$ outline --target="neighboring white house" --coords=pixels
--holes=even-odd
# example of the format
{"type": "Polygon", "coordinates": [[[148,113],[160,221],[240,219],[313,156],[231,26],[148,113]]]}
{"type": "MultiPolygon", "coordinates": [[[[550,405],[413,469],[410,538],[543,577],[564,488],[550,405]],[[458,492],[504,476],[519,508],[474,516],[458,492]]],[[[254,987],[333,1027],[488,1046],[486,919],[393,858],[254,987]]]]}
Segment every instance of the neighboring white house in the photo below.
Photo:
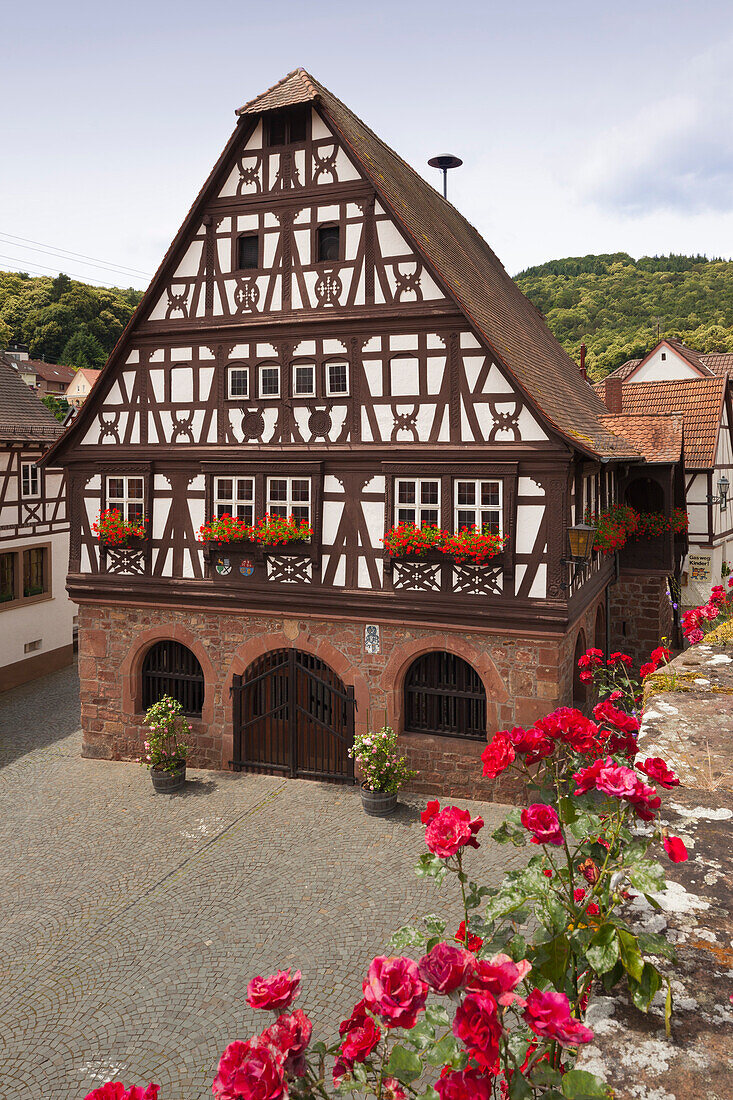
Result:
{"type": "Polygon", "coordinates": [[[69,404],[78,408],[81,407],[92,388],[100,376],[102,370],[85,368],[78,368],[75,373],[73,378],[66,389],[65,396],[69,404]]]}
{"type": "Polygon", "coordinates": [[[70,664],[73,658],[73,624],[76,608],[68,598],[65,586],[69,552],[69,535],[64,472],[57,468],[40,468],[36,463],[46,449],[64,430],[12,366],[0,356],[0,690],[4,690],[70,664]]]}
{"type": "Polygon", "coordinates": [[[684,455],[687,508],[689,519],[689,553],[683,564],[681,603],[685,608],[706,601],[712,584],[719,583],[729,566],[733,568],[733,417],[728,372],[733,373],[733,353],[699,353],[672,339],[663,339],[644,358],[628,361],[595,387],[612,413],[628,415],[681,414],[684,425],[684,455]]]}

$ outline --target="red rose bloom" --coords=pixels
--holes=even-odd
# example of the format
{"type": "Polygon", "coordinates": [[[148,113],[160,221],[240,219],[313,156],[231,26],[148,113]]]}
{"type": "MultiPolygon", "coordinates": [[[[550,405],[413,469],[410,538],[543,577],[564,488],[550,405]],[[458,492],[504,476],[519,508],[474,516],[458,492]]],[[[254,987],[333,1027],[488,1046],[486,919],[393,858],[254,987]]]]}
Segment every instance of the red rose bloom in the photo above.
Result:
{"type": "Polygon", "coordinates": [[[312,1035],[312,1022],[302,1010],[298,1009],[292,1013],[280,1015],[275,1023],[262,1033],[262,1038],[278,1049],[285,1057],[285,1072],[291,1076],[303,1076],[305,1069],[304,1055],[312,1035]]]}
{"type": "Polygon", "coordinates": [[[283,1055],[260,1037],[247,1042],[235,1041],[226,1048],[220,1060],[217,1074],[212,1086],[212,1091],[216,1100],[279,1100],[287,1095],[287,1086],[284,1078],[283,1055]]]}
{"type": "Polygon", "coordinates": [[[482,752],[481,757],[483,764],[483,776],[493,778],[504,772],[515,759],[515,749],[509,734],[505,730],[495,734],[492,740],[482,752]]]}
{"type": "Polygon", "coordinates": [[[382,1083],[382,1100],[407,1100],[406,1095],[399,1082],[395,1077],[384,1077],[382,1083]]]}
{"type": "Polygon", "coordinates": [[[447,1072],[433,1085],[441,1100],[491,1100],[492,1094],[492,1078],[481,1074],[475,1069],[468,1068],[461,1071],[447,1072]]]}
{"type": "Polygon", "coordinates": [[[430,952],[419,960],[418,967],[421,978],[437,993],[448,994],[463,986],[467,978],[476,965],[476,960],[470,951],[441,942],[434,946],[430,952]]]}
{"type": "Polygon", "coordinates": [[[142,1086],[132,1086],[126,1091],[122,1082],[106,1082],[105,1084],[87,1094],[84,1100],[155,1100],[161,1086],[150,1082],[143,1092],[142,1086]]]}
{"type": "Polygon", "coordinates": [[[258,976],[250,981],[247,988],[247,1002],[254,1008],[276,1010],[287,1007],[298,996],[301,977],[301,970],[296,971],[292,978],[289,967],[287,971],[279,971],[265,978],[258,976]]]}
{"type": "Polygon", "coordinates": [[[610,668],[618,664],[621,664],[628,668],[632,667],[633,662],[631,657],[618,651],[610,654],[607,664],[610,668]]]}
{"type": "Polygon", "coordinates": [[[535,1034],[555,1040],[563,1046],[573,1046],[593,1040],[593,1032],[571,1016],[569,1002],[566,995],[549,991],[543,992],[535,988],[530,993],[523,1016],[524,1020],[535,1034]]]}
{"type": "Polygon", "coordinates": [[[466,935],[465,920],[460,923],[454,938],[460,943],[464,944],[469,951],[476,952],[483,946],[483,939],[469,932],[467,937],[466,935]]]}
{"type": "Polygon", "coordinates": [[[685,846],[680,838],[672,836],[665,836],[663,839],[663,845],[666,852],[672,862],[677,863],[686,861],[689,857],[685,846]]]}
{"type": "Polygon", "coordinates": [[[340,1036],[343,1036],[354,1027],[361,1026],[368,1017],[366,1007],[366,1001],[363,999],[357,1003],[352,1011],[351,1016],[340,1023],[339,1030],[340,1036]]]}
{"type": "Polygon", "coordinates": [[[613,706],[609,700],[605,700],[595,706],[593,712],[594,716],[598,722],[604,722],[613,726],[620,731],[626,733],[632,733],[638,731],[640,724],[637,718],[628,714],[622,710],[613,706]]]}
{"type": "Polygon", "coordinates": [[[482,1069],[493,1070],[497,1063],[499,1050],[499,1041],[502,1031],[498,1016],[496,1002],[490,993],[469,994],[459,1006],[454,1017],[453,1034],[464,1043],[470,1055],[482,1069]]]}
{"type": "MultiPolygon", "coordinates": [[[[670,661],[671,655],[671,651],[667,648],[662,646],[653,650],[650,656],[652,661],[657,665],[662,662],[667,663],[670,661]]],[[[722,586],[719,586],[721,595],[723,594],[722,586]]]]}
{"type": "Polygon", "coordinates": [[[648,663],[644,664],[640,667],[639,674],[641,681],[645,680],[648,676],[655,672],[657,667],[652,661],[648,663]]]}
{"type": "Polygon", "coordinates": [[[642,763],[637,763],[636,767],[652,779],[667,789],[672,789],[674,786],[679,785],[679,779],[662,758],[648,758],[642,763]]]}
{"type": "Polygon", "coordinates": [[[371,963],[367,977],[363,984],[364,999],[368,1010],[381,1017],[389,1028],[396,1027],[413,1028],[418,1015],[424,1008],[428,993],[428,985],[420,976],[417,964],[409,958],[377,956],[371,963]]]}
{"type": "Polygon", "coordinates": [[[355,1062],[363,1062],[376,1047],[381,1039],[381,1031],[372,1018],[367,1016],[362,1023],[350,1029],[347,1033],[342,1044],[341,1053],[344,1062],[350,1069],[355,1062]]]}
{"type": "Polygon", "coordinates": [[[439,802],[435,801],[428,804],[426,811],[421,815],[423,822],[427,821],[425,840],[428,849],[440,858],[446,859],[451,857],[463,846],[479,847],[475,834],[482,828],[484,823],[481,817],[472,818],[467,810],[453,806],[439,810],[439,802]]]}
{"type": "Polygon", "coordinates": [[[533,833],[531,843],[539,844],[562,845],[562,836],[558,816],[556,812],[552,807],[542,803],[535,803],[521,811],[521,824],[529,831],[533,833]]]}
{"type": "Polygon", "coordinates": [[[474,969],[468,976],[466,988],[469,992],[490,992],[502,1006],[507,1006],[520,999],[513,991],[531,970],[531,965],[526,959],[516,963],[507,955],[500,953],[487,960],[478,960],[474,969]]]}

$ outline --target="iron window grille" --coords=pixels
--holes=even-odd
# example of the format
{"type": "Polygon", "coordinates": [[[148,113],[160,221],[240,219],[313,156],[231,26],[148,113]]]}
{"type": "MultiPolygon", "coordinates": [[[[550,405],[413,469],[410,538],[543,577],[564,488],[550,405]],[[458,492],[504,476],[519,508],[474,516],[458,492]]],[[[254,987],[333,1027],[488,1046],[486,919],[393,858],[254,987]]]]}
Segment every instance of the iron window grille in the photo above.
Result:
{"type": "Polygon", "coordinates": [[[249,270],[259,268],[259,234],[240,235],[237,242],[237,265],[239,270],[249,270]]]}
{"type": "Polygon", "coordinates": [[[145,656],[142,668],[142,707],[145,712],[166,694],[180,702],[186,715],[193,717],[201,717],[205,690],[204,673],[194,653],[181,643],[164,639],[154,644],[145,656]]]}
{"type": "Polygon", "coordinates": [[[432,651],[417,658],[409,668],[405,681],[405,732],[464,738],[486,741],[486,696],[484,686],[477,672],[464,659],[445,651],[432,651]]]}

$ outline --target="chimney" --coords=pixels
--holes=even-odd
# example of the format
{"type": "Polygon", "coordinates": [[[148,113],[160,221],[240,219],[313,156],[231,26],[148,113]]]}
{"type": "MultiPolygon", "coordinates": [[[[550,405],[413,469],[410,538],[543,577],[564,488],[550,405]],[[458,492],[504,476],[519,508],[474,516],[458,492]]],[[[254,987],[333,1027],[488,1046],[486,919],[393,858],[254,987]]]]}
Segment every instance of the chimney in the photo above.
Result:
{"type": "Polygon", "coordinates": [[[580,347],[580,370],[582,378],[587,381],[587,373],[585,364],[586,356],[586,346],[583,342],[580,347]]]}
{"type": "Polygon", "coordinates": [[[605,383],[605,402],[608,409],[609,413],[617,415],[622,413],[622,380],[618,378],[606,378],[605,383]]]}

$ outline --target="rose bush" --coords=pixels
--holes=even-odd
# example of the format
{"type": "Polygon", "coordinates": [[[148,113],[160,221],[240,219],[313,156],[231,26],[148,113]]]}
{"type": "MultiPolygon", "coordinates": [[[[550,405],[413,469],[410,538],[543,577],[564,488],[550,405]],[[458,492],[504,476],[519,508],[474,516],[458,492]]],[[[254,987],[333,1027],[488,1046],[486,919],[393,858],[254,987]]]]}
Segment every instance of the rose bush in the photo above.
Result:
{"type": "MultiPolygon", "coordinates": [[[[535,845],[525,866],[509,872],[499,887],[480,886],[467,871],[484,822],[463,808],[430,802],[422,815],[426,848],[416,872],[440,882],[451,875],[460,889],[463,919],[454,934],[438,915],[399,930],[389,943],[392,954],[374,957],[362,982],[362,997],[339,1027],[339,1037],[330,1045],[312,1041],[312,1023],[303,1010],[287,1011],[299,992],[301,972],[282,971],[249,981],[248,1004],[274,1013],[276,1021],[248,1040],[231,1042],[222,1055],[212,1087],[215,1100],[326,1100],[334,1094],[392,1100],[553,1100],[611,1097],[606,1084],[591,1073],[573,1068],[578,1049],[595,1038],[584,1017],[593,986],[609,991],[624,982],[636,1007],[646,1012],[660,996],[668,1029],[672,1008],[671,983],[657,967],[661,960],[674,961],[674,950],[662,935],[634,929],[623,907],[633,893],[657,908],[656,895],[666,888],[665,871],[654,855],[657,847],[672,863],[687,859],[685,845],[660,822],[661,797],[655,785],[669,791],[680,783],[672,768],[658,756],[636,762],[640,686],[624,654],[604,655],[596,650],[581,667],[590,669],[602,697],[591,720],[573,708],[560,708],[528,728],[499,731],[483,752],[484,773],[493,777],[509,770],[524,778],[530,805],[512,811],[491,836],[498,844],[535,845]]],[[[128,1094],[96,1091],[89,1100],[128,1100],[128,1094]]],[[[669,652],[660,646],[650,664],[668,660],[669,652]]]]}

